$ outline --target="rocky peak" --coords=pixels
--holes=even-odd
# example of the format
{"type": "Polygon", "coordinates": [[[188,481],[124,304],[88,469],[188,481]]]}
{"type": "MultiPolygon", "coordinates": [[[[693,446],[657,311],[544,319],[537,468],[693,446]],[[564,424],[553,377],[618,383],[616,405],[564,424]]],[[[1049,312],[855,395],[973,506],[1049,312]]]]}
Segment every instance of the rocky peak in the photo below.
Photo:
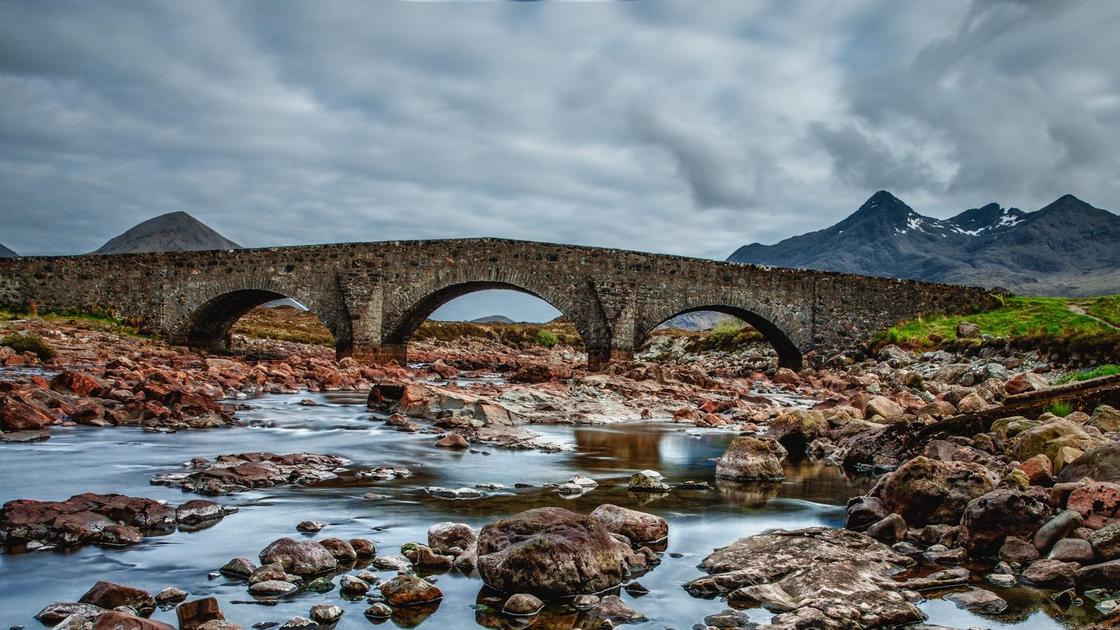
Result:
{"type": "Polygon", "coordinates": [[[239,249],[241,246],[223,236],[185,212],[180,211],[161,215],[143,222],[114,238],[93,253],[98,254],[116,254],[131,253],[239,249]]]}
{"type": "Polygon", "coordinates": [[[1004,208],[996,203],[990,203],[981,207],[969,209],[945,221],[962,233],[974,236],[990,232],[1005,230],[1015,226],[1021,222],[1025,213],[1017,208],[1004,208]]]}

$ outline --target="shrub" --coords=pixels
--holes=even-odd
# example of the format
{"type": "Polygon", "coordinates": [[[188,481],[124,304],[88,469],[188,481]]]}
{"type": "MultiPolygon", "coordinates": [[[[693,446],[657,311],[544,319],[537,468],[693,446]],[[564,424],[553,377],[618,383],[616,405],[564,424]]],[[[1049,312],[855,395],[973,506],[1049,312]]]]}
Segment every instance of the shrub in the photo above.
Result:
{"type": "Polygon", "coordinates": [[[533,338],[533,344],[549,348],[556,346],[559,342],[559,339],[555,332],[545,329],[539,329],[533,338]]]}
{"type": "Polygon", "coordinates": [[[19,353],[30,352],[36,354],[41,361],[49,360],[55,356],[55,351],[48,342],[38,335],[30,334],[13,334],[0,339],[0,345],[6,346],[19,353]]]}
{"type": "Polygon", "coordinates": [[[1064,417],[1069,415],[1073,410],[1072,406],[1070,403],[1062,401],[1054,401],[1047,406],[1044,411],[1051,413],[1056,416],[1064,417]]]}

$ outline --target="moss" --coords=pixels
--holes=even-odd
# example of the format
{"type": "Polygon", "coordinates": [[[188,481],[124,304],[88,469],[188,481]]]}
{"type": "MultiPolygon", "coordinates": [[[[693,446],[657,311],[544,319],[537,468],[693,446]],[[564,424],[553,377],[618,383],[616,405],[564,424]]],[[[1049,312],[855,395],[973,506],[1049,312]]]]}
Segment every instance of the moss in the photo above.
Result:
{"type": "Polygon", "coordinates": [[[0,346],[6,346],[19,353],[28,352],[32,352],[42,361],[46,361],[54,357],[56,353],[52,346],[40,336],[32,334],[14,334],[0,338],[0,346]]]}

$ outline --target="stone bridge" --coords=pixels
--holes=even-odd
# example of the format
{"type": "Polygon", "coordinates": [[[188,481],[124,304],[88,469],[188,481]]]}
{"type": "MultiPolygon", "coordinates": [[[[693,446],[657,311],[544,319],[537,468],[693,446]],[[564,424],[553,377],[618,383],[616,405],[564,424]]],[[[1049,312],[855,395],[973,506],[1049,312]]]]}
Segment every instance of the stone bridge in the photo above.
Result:
{"type": "Polygon", "coordinates": [[[439,306],[466,293],[488,289],[511,289],[537,296],[561,311],[580,333],[593,370],[612,360],[628,360],[655,326],[678,314],[701,310],[721,311],[749,322],[771,341],[783,366],[799,368],[807,351],[850,348],[884,327],[921,313],[970,311],[990,307],[994,298],[982,289],[834,273],[766,267],[610,249],[484,238],[480,239],[359,243],[217,251],[0,259],[0,308],[22,309],[34,301],[41,310],[80,309],[112,313],[174,343],[216,350],[228,345],[230,327],[252,307],[286,296],[306,305],[333,333],[338,354],[364,359],[405,361],[407,343],[414,330],[439,306]]]}

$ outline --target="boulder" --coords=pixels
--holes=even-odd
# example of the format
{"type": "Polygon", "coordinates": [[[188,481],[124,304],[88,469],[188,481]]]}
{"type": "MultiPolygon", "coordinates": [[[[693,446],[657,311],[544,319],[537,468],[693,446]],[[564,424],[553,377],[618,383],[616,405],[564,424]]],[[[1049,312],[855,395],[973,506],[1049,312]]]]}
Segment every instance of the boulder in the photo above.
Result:
{"type": "Polygon", "coordinates": [[[780,627],[862,628],[905,625],[922,621],[925,616],[901,594],[901,583],[890,578],[913,565],[914,561],[865,535],[846,530],[816,527],[792,531],[776,530],[738,540],[728,546],[716,550],[702,561],[701,568],[712,575],[687,583],[686,588],[693,596],[708,597],[726,593],[729,603],[737,607],[761,606],[778,613],[771,622],[780,627]]]}
{"type": "Polygon", "coordinates": [[[825,436],[829,433],[831,427],[824,414],[819,410],[791,409],[783,412],[771,420],[766,436],[776,440],[785,448],[798,453],[803,452],[808,444],[817,438],[825,436]]]}
{"type": "Polygon", "coordinates": [[[1026,540],[1018,536],[1012,535],[1006,536],[998,552],[998,558],[1003,561],[1009,563],[1017,563],[1022,566],[1024,566],[1038,559],[1040,555],[1038,548],[1026,540]]]}
{"type": "Polygon", "coordinates": [[[1053,476],[1053,468],[1051,460],[1045,454],[1038,454],[1020,463],[1019,468],[1026,476],[1031,485],[1048,486],[1052,485],[1054,481],[1053,476]]]}
{"type": "Polygon", "coordinates": [[[513,616],[530,616],[535,615],[543,609],[544,603],[538,598],[530,594],[524,593],[514,595],[507,600],[503,606],[502,613],[513,616]]]}
{"type": "Polygon", "coordinates": [[[1120,559],[1120,524],[1112,524],[1096,531],[1090,535],[1088,540],[1094,549],[1097,555],[1106,560],[1120,559]]]}
{"type": "Polygon", "coordinates": [[[1103,433],[1116,432],[1120,432],[1120,410],[1108,405],[1099,405],[1093,412],[1089,424],[1097,428],[1103,433]]]}
{"type": "Polygon", "coordinates": [[[991,591],[973,587],[971,587],[964,591],[948,593],[944,599],[951,601],[959,608],[986,615],[997,615],[1005,611],[1008,606],[1008,602],[991,591]]]}
{"type": "Polygon", "coordinates": [[[608,589],[620,584],[623,578],[624,560],[610,534],[600,520],[559,508],[550,507],[529,510],[485,526],[480,532],[477,544],[478,569],[485,582],[492,587],[509,593],[526,592],[547,598],[563,597],[608,589]]]}
{"type": "Polygon", "coordinates": [[[1070,563],[1076,562],[1080,565],[1092,563],[1095,555],[1093,545],[1087,540],[1076,538],[1063,538],[1056,542],[1048,557],[1050,559],[1070,563]]]}
{"type": "Polygon", "coordinates": [[[1042,588],[1061,591],[1072,588],[1076,585],[1077,565],[1050,559],[1039,559],[1029,565],[1021,574],[1020,580],[1025,584],[1042,588]]]}
{"type": "Polygon", "coordinates": [[[655,515],[610,504],[602,504],[591,512],[590,516],[600,521],[609,532],[625,536],[633,544],[639,544],[663,541],[668,537],[669,530],[667,521],[663,518],[655,515]]]}
{"type": "Polygon", "coordinates": [[[1057,541],[1084,525],[1083,517],[1074,510],[1065,510],[1053,517],[1037,530],[1033,538],[1033,546],[1040,550],[1047,550],[1057,541]]]}
{"type": "Polygon", "coordinates": [[[758,480],[771,481],[783,480],[785,476],[781,462],[787,455],[786,449],[776,440],[769,438],[758,438],[750,436],[737,436],[716,463],[716,477],[733,480],[754,481],[758,480]]]}
{"type": "Polygon", "coordinates": [[[357,555],[356,551],[350,543],[344,540],[337,538],[326,538],[317,542],[322,546],[339,562],[352,562],[357,559],[357,555]]]}
{"type": "Polygon", "coordinates": [[[1059,482],[1072,482],[1087,478],[1097,481],[1104,481],[1120,483],[1120,442],[1111,442],[1111,443],[1091,449],[1061,469],[1057,477],[1059,482]]]}
{"type": "Polygon", "coordinates": [[[1067,446],[1084,452],[1108,444],[1108,440],[1088,434],[1078,424],[1062,418],[1057,418],[1021,432],[1016,438],[1013,447],[1013,453],[1016,458],[1022,461],[1039,454],[1045,454],[1052,462],[1056,461],[1059,449],[1067,446]]]}
{"type": "Polygon", "coordinates": [[[182,603],[176,609],[177,618],[180,630],[197,630],[203,625],[211,621],[224,621],[224,616],[220,610],[218,602],[213,596],[205,598],[182,603]]]}
{"type": "Polygon", "coordinates": [[[1120,484],[1105,482],[1099,482],[1084,485],[1071,492],[1067,501],[1067,509],[1075,511],[1083,517],[1086,526],[1092,529],[1099,529],[1114,523],[1120,523],[1120,484]]]}
{"type": "Polygon", "coordinates": [[[1049,382],[1041,375],[1031,372],[1026,372],[1015,375],[1004,384],[1004,391],[1009,395],[1013,395],[1033,391],[1040,391],[1049,387],[1049,382]]]}
{"type": "Polygon", "coordinates": [[[302,577],[315,575],[335,569],[337,564],[335,557],[322,545],[314,541],[298,541],[291,538],[282,538],[273,542],[260,552],[259,557],[262,564],[280,563],[285,571],[302,577]]]}
{"type": "Polygon", "coordinates": [[[0,396],[0,429],[13,432],[22,431],[32,431],[42,429],[54,423],[54,418],[36,406],[14,396],[0,396]]]}
{"type": "Polygon", "coordinates": [[[95,618],[92,630],[176,630],[173,626],[120,611],[113,610],[102,614],[95,618]]]}
{"type": "Polygon", "coordinates": [[[443,595],[439,588],[422,578],[412,575],[399,575],[381,584],[380,589],[382,595],[391,607],[404,607],[428,604],[442,599],[443,595]]]}
{"type": "Polygon", "coordinates": [[[1117,584],[1120,584],[1120,560],[1113,560],[1082,567],[1076,571],[1076,580],[1079,588],[1086,590],[1094,588],[1115,589],[1117,584]]]}
{"type": "Polygon", "coordinates": [[[961,518],[959,535],[961,545],[973,555],[984,556],[996,554],[1007,536],[1018,536],[1028,540],[1050,517],[1049,505],[1035,495],[1025,491],[1000,488],[970,501],[966,507],[961,518]]]}
{"type": "Polygon", "coordinates": [[[156,604],[154,599],[147,591],[106,581],[99,581],[79,599],[80,603],[92,604],[109,610],[122,606],[128,606],[141,615],[149,615],[155,610],[156,604]]]}
{"type": "Polygon", "coordinates": [[[878,498],[886,510],[900,514],[911,527],[922,527],[928,524],[956,524],[968,502],[994,489],[999,481],[998,475],[980,464],[965,462],[943,462],[920,456],[906,462],[895,471],[883,476],[870,491],[870,495],[878,498]]]}
{"type": "Polygon", "coordinates": [[[428,546],[437,552],[446,554],[450,549],[455,548],[465,550],[474,545],[477,540],[477,534],[468,524],[449,522],[442,522],[431,525],[427,532],[428,546]]]}
{"type": "Polygon", "coordinates": [[[644,470],[633,473],[628,482],[628,490],[632,492],[647,492],[662,493],[669,492],[671,488],[662,480],[663,476],[659,472],[652,470],[644,470]]]}
{"type": "Polygon", "coordinates": [[[44,624],[53,626],[59,623],[71,615],[78,615],[90,617],[105,612],[104,608],[93,604],[76,602],[57,602],[48,605],[35,615],[36,619],[44,624]]]}
{"type": "Polygon", "coordinates": [[[962,321],[956,327],[955,332],[957,337],[963,339],[980,337],[981,331],[980,326],[972,322],[962,321]]]}

